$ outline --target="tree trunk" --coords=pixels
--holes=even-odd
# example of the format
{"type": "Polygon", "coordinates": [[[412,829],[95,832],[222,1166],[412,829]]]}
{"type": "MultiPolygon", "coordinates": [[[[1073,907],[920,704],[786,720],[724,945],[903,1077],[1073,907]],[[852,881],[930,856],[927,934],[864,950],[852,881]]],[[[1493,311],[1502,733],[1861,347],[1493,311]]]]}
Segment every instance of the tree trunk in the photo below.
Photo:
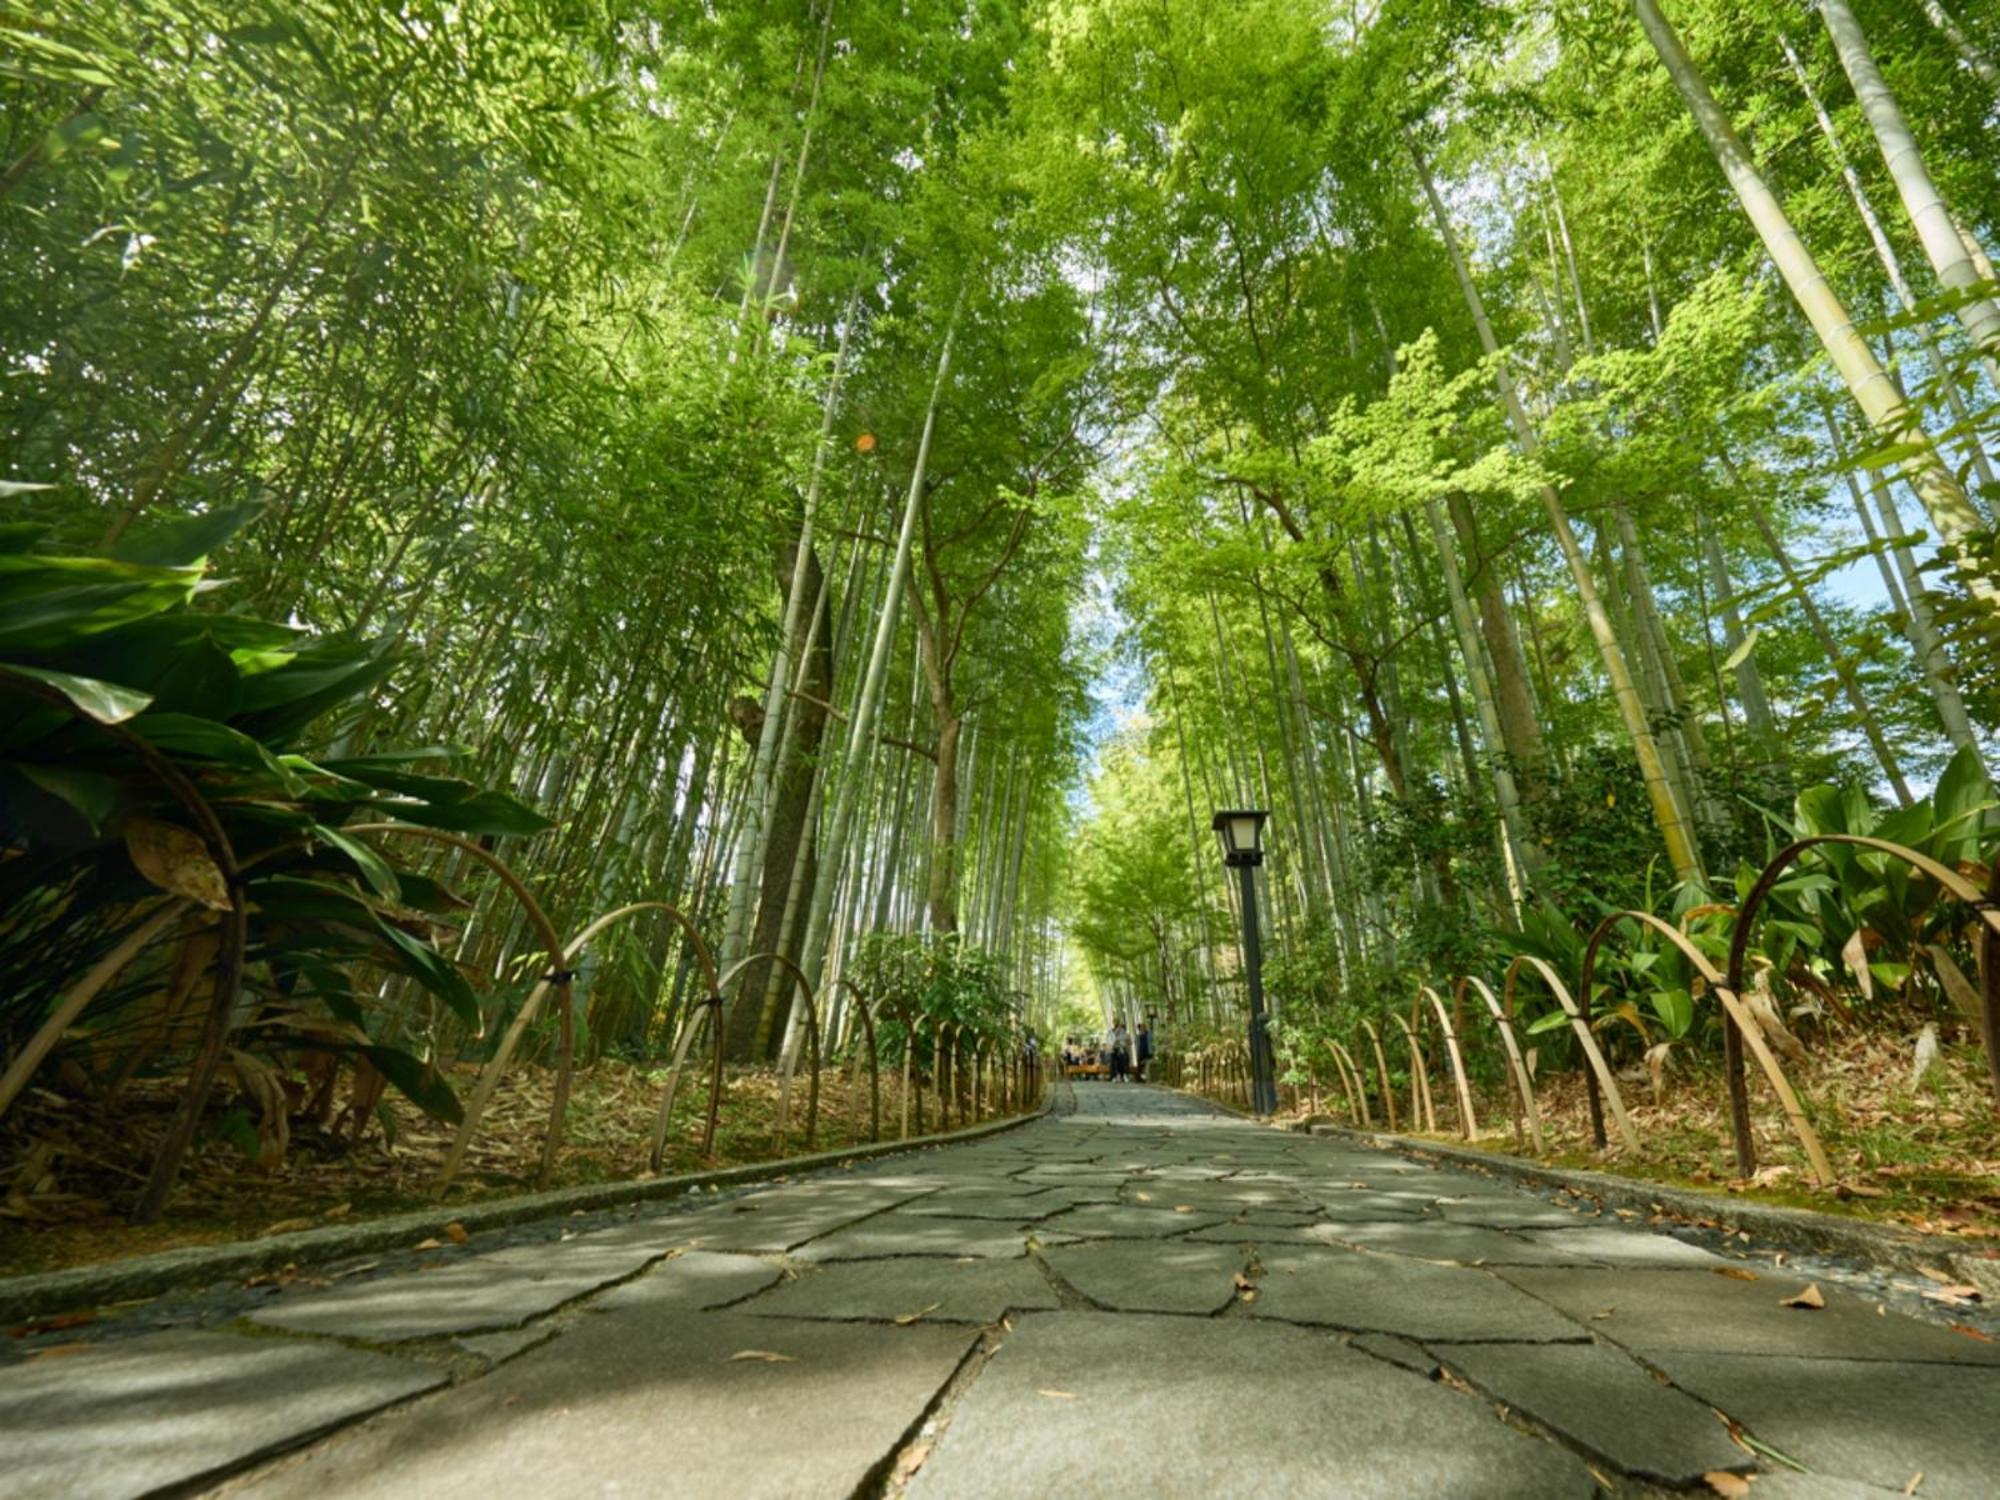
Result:
{"type": "Polygon", "coordinates": [[[1732,670],[1750,734],[1761,758],[1782,764],[1787,758],[1752,649],[1745,650],[1746,634],[1736,601],[1726,562],[1712,525],[1703,516],[1697,519],[1710,579],[1723,620],[1725,642],[1735,663],[1732,670]]]}
{"type": "Polygon", "coordinates": [[[1825,141],[1903,312],[1909,316],[1934,378],[1941,387],[1952,415],[1954,428],[1961,436],[1982,485],[1993,487],[1996,477],[1956,379],[1952,376],[1928,322],[1917,321],[1917,300],[1905,274],[1899,256],[1888,238],[1862,182],[1802,62],[1788,41],[1780,34],[1779,41],[1794,76],[1813,111],[1821,136],[1825,141]]]}
{"type": "Polygon", "coordinates": [[[1855,676],[1840,651],[1837,640],[1792,565],[1775,530],[1754,501],[1747,507],[1753,522],[1778,565],[1843,690],[1901,806],[1910,806],[1914,799],[1897,760],[1855,676]]]}
{"type": "Polygon", "coordinates": [[[931,810],[932,848],[926,898],[932,932],[955,935],[959,930],[957,899],[958,867],[959,749],[963,720],[949,702],[933,700],[933,711],[937,738],[931,810]]]}
{"type": "Polygon", "coordinates": [[[1772,259],[1876,436],[1907,454],[1902,467],[1945,543],[1969,550],[1954,560],[1966,589],[1991,613],[2000,617],[2000,592],[1975,561],[1985,523],[1890,381],[1712,95],[1655,0],[1633,0],[1639,19],[1772,259]]]}
{"type": "Polygon", "coordinates": [[[2000,101],[2000,68],[1988,54],[1974,42],[1939,0],[1920,0],[1920,4],[1930,22],[1949,42],[1961,60],[1995,96],[2000,101]]]}
{"type": "Polygon", "coordinates": [[[1971,295],[1982,284],[1952,216],[1922,160],[1921,154],[1897,101],[1877,65],[1863,31],[1846,0],[1818,0],[1820,13],[1883,155],[1886,166],[1919,239],[1942,285],[1963,297],[1955,312],[1976,349],[1989,356],[2000,352],[2000,308],[1989,294],[1971,295]]]}
{"type": "MultiPolygon", "coordinates": [[[[1539,494],[1601,657],[1612,694],[1637,757],[1643,782],[1677,882],[1701,882],[1704,878],[1696,844],[1668,785],[1666,771],[1625,657],[1601,599],[1594,574],[1578,542],[1567,512],[1553,488],[1544,484],[1539,494]]],[[[1458,239],[1423,155],[1411,140],[1411,153],[1486,355],[1497,355],[1499,346],[1458,239]]],[[[1497,373],[1498,392],[1518,446],[1526,457],[1535,454],[1539,444],[1510,374],[1502,367],[1497,373]]]]}
{"type": "MultiPolygon", "coordinates": [[[[881,693],[895,639],[900,603],[908,579],[916,522],[924,493],[931,443],[949,369],[957,315],[955,310],[942,342],[898,534],[897,545],[870,656],[855,709],[833,811],[821,852],[822,861],[836,864],[844,854],[854,818],[861,771],[872,746],[879,714],[881,693]]],[[[804,943],[802,968],[815,987],[823,971],[834,881],[823,880],[814,892],[804,943]]]]}

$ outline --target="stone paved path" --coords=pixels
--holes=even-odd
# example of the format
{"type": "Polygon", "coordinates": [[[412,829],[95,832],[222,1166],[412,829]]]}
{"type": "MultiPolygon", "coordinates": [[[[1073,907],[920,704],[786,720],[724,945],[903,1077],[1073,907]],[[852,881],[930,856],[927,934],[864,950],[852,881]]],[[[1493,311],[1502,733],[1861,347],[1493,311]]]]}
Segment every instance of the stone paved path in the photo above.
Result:
{"type": "Polygon", "coordinates": [[[1083,1085],[1067,1111],[983,1140],[714,1201],[596,1221],[524,1242],[398,1256],[249,1301],[241,1291],[123,1319],[77,1347],[0,1365],[0,1483],[11,1500],[202,1492],[265,1497],[750,1496],[1144,1496],[1563,1497],[1701,1489],[1704,1471],[1737,1470],[1762,1500],[1895,1494],[1992,1497],[2000,1482],[2000,1346],[1827,1289],[1818,1310],[1783,1306],[1805,1283],[1611,1218],[1588,1218],[1514,1189],[1338,1142],[1276,1133],[1150,1088],[1083,1085]]]}

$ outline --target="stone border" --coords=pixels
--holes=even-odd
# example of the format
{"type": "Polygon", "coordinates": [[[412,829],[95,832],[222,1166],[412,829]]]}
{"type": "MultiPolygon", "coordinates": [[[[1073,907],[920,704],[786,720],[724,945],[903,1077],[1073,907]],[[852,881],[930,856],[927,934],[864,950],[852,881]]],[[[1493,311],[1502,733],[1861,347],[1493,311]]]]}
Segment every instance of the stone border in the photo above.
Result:
{"type": "Polygon", "coordinates": [[[698,1189],[737,1186],[836,1168],[857,1162],[975,1140],[1035,1121],[1052,1111],[1056,1090],[1046,1086],[1039,1108],[953,1131],[669,1177],[593,1184],[452,1206],[438,1205],[353,1224],[336,1224],[246,1241],[172,1249],[92,1266],[0,1279],[0,1322],[24,1321],[106,1303],[145,1298],[188,1287],[276,1270],[288,1264],[314,1262],[405,1247],[423,1237],[440,1235],[454,1221],[470,1232],[678,1196],[698,1189]]]}
{"type": "Polygon", "coordinates": [[[1758,1202],[1593,1170],[1550,1166],[1513,1155],[1486,1152],[1421,1138],[1317,1123],[1309,1127],[1310,1135],[1350,1140],[1411,1156],[1479,1169],[1535,1186],[1572,1189],[1611,1206],[1713,1221],[1731,1232],[1747,1232],[1758,1240],[1778,1247],[1848,1258],[1881,1268],[1915,1272],[1924,1267],[1962,1269],[1962,1262],[1979,1262],[1985,1279],[1992,1280],[1994,1262],[1976,1254],[1977,1246],[1948,1237],[1921,1234],[1820,1212],[1758,1202]]]}

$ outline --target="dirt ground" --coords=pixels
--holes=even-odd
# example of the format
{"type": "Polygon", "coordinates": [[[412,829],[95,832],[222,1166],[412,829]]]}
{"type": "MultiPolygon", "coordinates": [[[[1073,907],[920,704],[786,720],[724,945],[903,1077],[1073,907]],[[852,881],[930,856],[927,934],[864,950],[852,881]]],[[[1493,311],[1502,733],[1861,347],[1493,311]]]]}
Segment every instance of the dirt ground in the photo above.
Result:
{"type": "MultiPolygon", "coordinates": [[[[436,1203],[435,1184],[454,1128],[425,1116],[393,1091],[388,1097],[391,1129],[372,1116],[357,1140],[299,1119],[292,1119],[281,1162],[259,1165],[243,1102],[223,1086],[163,1221],[139,1228],[123,1221],[174,1101],[173,1081],[128,1089],[110,1111],[77,1094],[34,1088],[9,1114],[0,1147],[0,1276],[52,1270],[187,1245],[234,1241],[336,1221],[384,1215],[436,1203]]],[[[683,1079],[662,1170],[668,1174],[781,1159],[870,1140],[869,1084],[865,1066],[852,1089],[843,1069],[823,1073],[817,1118],[808,1140],[809,1089],[804,1075],[793,1080],[788,1128],[779,1139],[780,1081],[772,1069],[729,1069],[713,1154],[699,1151],[707,1100],[707,1077],[683,1079]]],[[[549,1187],[649,1178],[648,1149],[667,1071],[605,1060],[580,1071],[569,1103],[564,1144],[549,1187]]],[[[461,1173],[442,1201],[465,1204],[534,1188],[553,1086],[553,1072],[531,1065],[512,1072],[497,1089],[461,1173]]],[[[881,1079],[881,1139],[894,1139],[902,1124],[900,1077],[881,1079]]],[[[918,1123],[914,1098],[910,1133],[938,1129],[936,1096],[925,1089],[918,1123]]],[[[461,1099],[470,1094],[475,1071],[452,1078],[461,1099]]]]}
{"type": "MultiPolygon", "coordinates": [[[[1657,1087],[1643,1068],[1620,1076],[1619,1084],[1643,1151],[1635,1155],[1613,1143],[1600,1153],[1591,1140],[1585,1083],[1581,1072],[1543,1074],[1534,1084],[1550,1161],[1904,1225],[1920,1231],[2000,1241],[2000,1114],[1992,1099],[1983,1052],[1975,1040],[1946,1044],[1922,1080],[1913,1085],[1911,1045],[1894,1035],[1858,1033],[1815,1037],[1803,1060],[1786,1062],[1785,1070],[1840,1179],[1834,1190],[1817,1189],[1775,1097],[1754,1065],[1750,1066],[1750,1096],[1760,1167],[1749,1181],[1736,1177],[1722,1070],[1685,1052],[1669,1058],[1657,1087]]],[[[1482,1058],[1468,1064],[1484,1081],[1474,1090],[1479,1148],[1530,1155],[1524,1143],[1517,1147],[1514,1120],[1521,1107],[1511,1083],[1482,1058]]],[[[1436,1058],[1430,1081],[1439,1139],[1464,1144],[1447,1067],[1436,1058]]],[[[1321,1081],[1319,1110],[1345,1123],[1344,1099],[1336,1082],[1321,1081]]],[[[1408,1090],[1398,1097],[1398,1129],[1412,1135],[1408,1090]]],[[[1310,1089],[1302,1091],[1294,1115],[1311,1112],[1310,1089]]]]}

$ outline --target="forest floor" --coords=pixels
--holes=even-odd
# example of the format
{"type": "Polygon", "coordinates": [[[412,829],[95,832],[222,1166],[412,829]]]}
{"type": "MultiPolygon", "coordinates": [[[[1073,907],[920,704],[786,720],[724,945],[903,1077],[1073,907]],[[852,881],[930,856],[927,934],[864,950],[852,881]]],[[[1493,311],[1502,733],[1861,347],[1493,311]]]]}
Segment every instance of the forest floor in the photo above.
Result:
{"type": "MultiPolygon", "coordinates": [[[[0,1152],[0,1276],[50,1271],[190,1245],[232,1242],[337,1222],[352,1222],[434,1205],[434,1184],[454,1128],[424,1115],[398,1094],[387,1095],[393,1131],[374,1118],[355,1144],[304,1120],[292,1120],[283,1163],[270,1169],[257,1164],[247,1110],[223,1087],[163,1221],[134,1227],[122,1218],[174,1103],[178,1079],[129,1088],[110,1112],[77,1095],[34,1088],[8,1116],[0,1152]]],[[[706,1075],[683,1079],[661,1175],[777,1160],[866,1142],[871,1138],[866,1076],[851,1092],[843,1069],[823,1073],[817,1130],[807,1145],[808,1081],[802,1074],[793,1081],[786,1139],[776,1140],[781,1086],[769,1068],[728,1070],[713,1155],[698,1153],[707,1097],[706,1075]]],[[[646,1158],[667,1069],[603,1060],[578,1072],[569,1106],[564,1143],[549,1188],[652,1178],[646,1158]]],[[[498,1087],[461,1173],[442,1202],[471,1203],[534,1190],[554,1078],[552,1070],[530,1065],[514,1069],[498,1087]]],[[[894,1139],[900,1124],[900,1079],[884,1073],[881,1136],[894,1139]]],[[[936,1128],[934,1096],[926,1092],[910,1133],[936,1128]]],[[[477,1068],[469,1064],[453,1080],[462,1099],[469,1095],[477,1068]]]]}
{"type": "MultiPolygon", "coordinates": [[[[1720,1066],[1678,1057],[1666,1069],[1657,1095],[1643,1069],[1619,1078],[1627,1109],[1644,1150],[1637,1157],[1617,1146],[1601,1152],[1592,1145],[1585,1083],[1580,1071],[1545,1075],[1535,1085],[1551,1165],[1608,1170],[1642,1179],[1725,1192],[1757,1200],[1898,1224],[1921,1232],[2000,1240],[2000,1139],[1982,1050],[1975,1039],[1945,1044],[1923,1080],[1913,1086],[1911,1045],[1895,1035],[1855,1033],[1813,1038],[1803,1061],[1786,1063],[1786,1071],[1839,1178],[1831,1191],[1814,1187],[1803,1154],[1761,1076],[1751,1069],[1751,1102],[1760,1166],[1748,1181],[1736,1174],[1720,1066]]],[[[1519,1101],[1506,1079],[1496,1076],[1474,1090],[1480,1149],[1517,1153],[1512,1122],[1519,1101]]],[[[1440,1075],[1431,1080],[1441,1140],[1463,1145],[1449,1083],[1440,1075]]],[[[1339,1096],[1322,1091],[1322,1113],[1337,1112],[1339,1096]]],[[[1401,1100],[1398,1126],[1410,1135],[1407,1102],[1401,1100]]]]}

